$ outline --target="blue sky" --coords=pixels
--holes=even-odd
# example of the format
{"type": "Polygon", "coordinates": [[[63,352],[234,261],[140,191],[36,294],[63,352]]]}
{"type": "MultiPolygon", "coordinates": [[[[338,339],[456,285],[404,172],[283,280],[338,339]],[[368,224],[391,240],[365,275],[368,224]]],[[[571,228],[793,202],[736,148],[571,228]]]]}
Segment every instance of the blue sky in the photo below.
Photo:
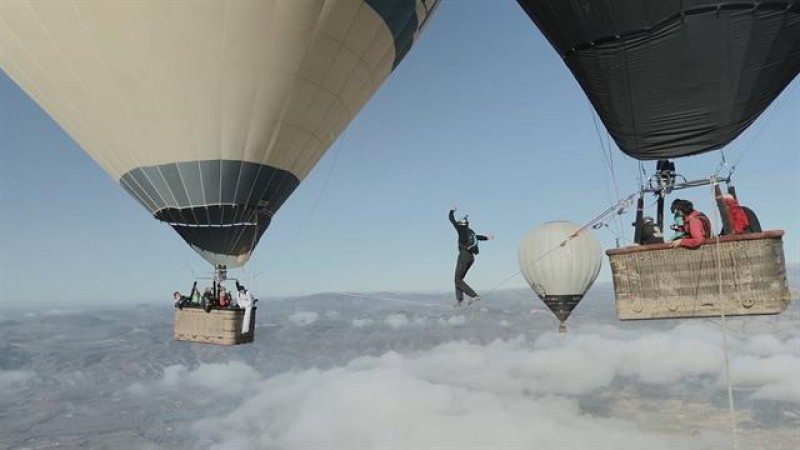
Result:
{"type": "MultiPolygon", "coordinates": [[[[517,272],[517,245],[530,228],[549,220],[588,221],[614,201],[614,186],[601,149],[606,129],[597,134],[590,103],[558,56],[515,1],[493,2],[490,9],[482,0],[444,1],[418,43],[278,213],[248,265],[233,273],[263,297],[334,291],[450,291],[456,254],[455,233],[445,216],[454,204],[469,215],[476,232],[495,234],[496,240],[485,243],[467,280],[479,291],[488,291],[517,272]]],[[[21,298],[90,302],[168,301],[171,291],[188,289],[194,276],[207,275],[210,269],[170,228],[158,222],[95,164],[74,142],[5,75],[0,76],[0,302],[21,298]]],[[[765,228],[786,230],[785,247],[787,261],[800,262],[800,151],[800,80],[795,80],[751,128],[724,150],[728,163],[738,162],[735,179],[741,202],[755,208],[765,228]]],[[[613,158],[619,194],[625,196],[638,187],[638,164],[615,149],[613,158]]],[[[706,177],[718,169],[720,153],[680,159],[677,167],[688,179],[706,177]]],[[[606,249],[614,246],[615,237],[632,238],[632,211],[618,224],[596,233],[606,249]]],[[[678,194],[695,201],[698,208],[713,213],[710,190],[703,188],[678,194]]],[[[524,286],[520,276],[510,279],[503,287],[524,286]]],[[[606,261],[599,280],[610,280],[606,261]]]]}

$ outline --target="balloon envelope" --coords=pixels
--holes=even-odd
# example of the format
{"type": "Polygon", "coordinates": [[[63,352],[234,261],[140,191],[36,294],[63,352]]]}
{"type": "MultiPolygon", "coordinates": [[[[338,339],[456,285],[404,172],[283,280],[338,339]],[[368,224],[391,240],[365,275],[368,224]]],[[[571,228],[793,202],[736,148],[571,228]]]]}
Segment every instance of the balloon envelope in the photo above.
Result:
{"type": "Polygon", "coordinates": [[[245,263],[276,212],[412,46],[438,1],[404,0],[286,0],[238,1],[32,2],[8,0],[0,2],[0,66],[114,178],[156,218],[171,225],[187,243],[211,263],[235,267],[245,263]]]}
{"type": "Polygon", "coordinates": [[[528,284],[562,322],[566,320],[595,280],[601,267],[601,245],[590,230],[583,230],[576,234],[581,229],[579,225],[565,221],[557,221],[543,224],[531,230],[520,243],[518,255],[520,270],[528,284]]]}
{"type": "Polygon", "coordinates": [[[587,95],[619,147],[630,156],[642,160],[662,159],[696,154],[720,148],[735,138],[756,119],[800,71],[800,0],[759,1],[691,0],[517,0],[561,56],[587,95]]]}

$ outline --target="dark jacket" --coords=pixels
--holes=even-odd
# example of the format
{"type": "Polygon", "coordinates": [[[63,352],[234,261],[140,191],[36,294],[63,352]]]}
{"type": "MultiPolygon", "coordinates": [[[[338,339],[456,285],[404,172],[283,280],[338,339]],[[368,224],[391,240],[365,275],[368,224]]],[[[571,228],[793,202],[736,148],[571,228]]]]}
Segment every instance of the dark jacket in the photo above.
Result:
{"type": "Polygon", "coordinates": [[[641,243],[645,245],[649,244],[664,243],[664,239],[660,229],[657,224],[656,224],[651,220],[645,220],[642,226],[642,232],[641,243]]]}
{"type": "Polygon", "coordinates": [[[740,206],[746,215],[748,219],[748,227],[746,232],[751,233],[755,233],[762,232],[762,228],[759,220],[753,210],[748,207],[744,206],[740,206]]]}
{"type": "Polygon", "coordinates": [[[458,244],[460,250],[465,250],[476,255],[479,253],[478,242],[488,240],[488,237],[476,234],[467,224],[459,224],[455,219],[455,210],[450,210],[449,215],[449,219],[458,233],[458,244]]]}

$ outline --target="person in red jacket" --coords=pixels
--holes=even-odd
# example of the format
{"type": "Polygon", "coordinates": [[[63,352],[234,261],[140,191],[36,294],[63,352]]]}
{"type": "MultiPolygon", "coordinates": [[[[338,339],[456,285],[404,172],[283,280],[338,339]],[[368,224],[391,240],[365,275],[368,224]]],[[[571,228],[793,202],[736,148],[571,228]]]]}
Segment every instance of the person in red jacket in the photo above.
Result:
{"type": "Polygon", "coordinates": [[[701,212],[694,210],[692,203],[687,200],[677,199],[673,201],[670,209],[673,214],[677,213],[684,218],[686,237],[672,241],[670,245],[673,247],[682,247],[692,249],[700,247],[705,239],[711,237],[711,224],[709,219],[701,212]]]}
{"type": "Polygon", "coordinates": [[[743,234],[748,232],[750,228],[750,222],[748,216],[735,198],[729,194],[722,194],[720,197],[726,204],[731,221],[732,229],[732,234],[743,234]]]}

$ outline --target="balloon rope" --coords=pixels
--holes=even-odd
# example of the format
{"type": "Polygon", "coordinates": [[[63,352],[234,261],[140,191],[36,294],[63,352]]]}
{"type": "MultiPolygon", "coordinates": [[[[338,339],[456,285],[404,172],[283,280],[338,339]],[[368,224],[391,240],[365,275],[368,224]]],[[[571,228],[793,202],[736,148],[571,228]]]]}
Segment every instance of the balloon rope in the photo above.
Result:
{"type": "Polygon", "coordinates": [[[428,303],[417,301],[394,298],[385,297],[374,295],[367,294],[349,293],[332,293],[332,295],[344,297],[362,298],[372,300],[378,300],[390,302],[410,304],[449,310],[450,308],[442,305],[438,303],[428,303]]]}
{"type": "Polygon", "coordinates": [[[638,194],[638,190],[625,198],[620,200],[614,205],[608,208],[604,211],[598,215],[574,233],[574,236],[588,228],[593,227],[597,224],[601,222],[605,217],[612,213],[616,212],[619,214],[625,208],[630,205],[633,199],[638,194]]]}
{"type": "MultiPolygon", "coordinates": [[[[608,132],[606,132],[606,142],[604,143],[597,117],[591,103],[587,101],[587,102],[593,122],[596,134],[600,145],[600,149],[607,166],[613,185],[615,198],[619,199],[620,197],[618,182],[615,170],[610,140],[608,132]]],[[[620,233],[624,237],[624,226],[621,217],[618,217],[617,226],[618,228],[616,233],[619,237],[620,233]]]]}
{"type": "MultiPolygon", "coordinates": [[[[594,218],[589,222],[567,237],[556,245],[549,249],[531,262],[529,266],[533,266],[559,248],[565,246],[570,240],[575,238],[582,232],[594,226],[611,213],[616,212],[623,208],[634,198],[637,193],[635,192],[626,198],[617,202],[618,203],[610,207],[594,218]]],[[[493,292],[514,278],[522,272],[518,270],[518,271],[503,280],[487,291],[485,292],[489,293],[493,292]]]]}
{"type": "Polygon", "coordinates": [[[503,280],[485,292],[488,294],[488,293],[492,293],[497,290],[502,286],[513,279],[521,273],[518,269],[516,272],[503,280]]]}
{"type": "MultiPolygon", "coordinates": [[[[341,136],[334,145],[333,151],[333,161],[320,189],[320,190],[311,208],[303,221],[292,236],[282,248],[278,249],[279,252],[285,252],[292,247],[295,241],[312,217],[317,208],[335,169],[341,153],[341,148],[344,147],[344,143],[348,135],[347,128],[342,132],[341,136]]],[[[262,277],[267,271],[265,270],[253,276],[253,281],[262,277]]]]}
{"type": "MultiPolygon", "coordinates": [[[[724,372],[724,376],[726,384],[730,421],[732,445],[733,450],[738,450],[738,445],[735,406],[733,387],[731,381],[729,352],[728,349],[728,334],[725,311],[722,276],[721,255],[719,236],[718,234],[715,238],[716,257],[720,311],[720,324],[722,332],[723,344],[724,372]]],[[[712,195],[716,197],[715,187],[717,183],[711,183],[712,195]]],[[[722,220],[719,210],[717,210],[717,216],[720,221],[722,220]]]]}

